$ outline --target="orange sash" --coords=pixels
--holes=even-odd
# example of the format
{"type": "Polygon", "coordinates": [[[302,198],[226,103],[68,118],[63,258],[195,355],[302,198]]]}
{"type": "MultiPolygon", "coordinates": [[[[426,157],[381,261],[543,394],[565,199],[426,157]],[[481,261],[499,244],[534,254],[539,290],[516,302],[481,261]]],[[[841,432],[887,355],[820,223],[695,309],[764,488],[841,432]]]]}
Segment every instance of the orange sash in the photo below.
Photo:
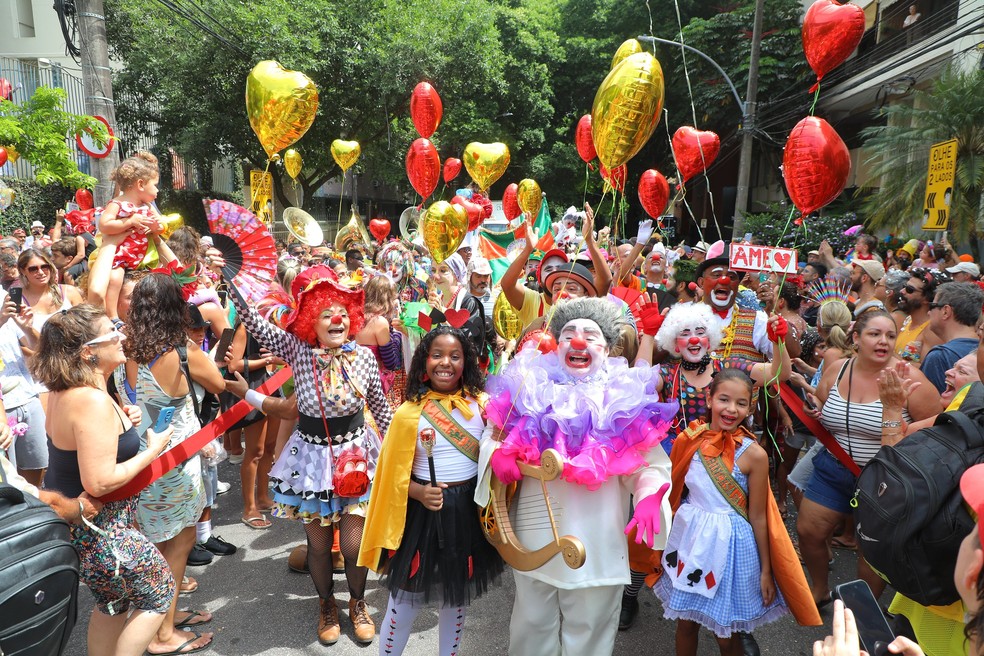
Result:
{"type": "Polygon", "coordinates": [[[464,455],[472,461],[477,463],[479,458],[480,442],[469,432],[460,426],[452,416],[450,412],[443,404],[436,402],[432,399],[428,399],[425,403],[422,412],[441,435],[460,451],[464,455]]]}

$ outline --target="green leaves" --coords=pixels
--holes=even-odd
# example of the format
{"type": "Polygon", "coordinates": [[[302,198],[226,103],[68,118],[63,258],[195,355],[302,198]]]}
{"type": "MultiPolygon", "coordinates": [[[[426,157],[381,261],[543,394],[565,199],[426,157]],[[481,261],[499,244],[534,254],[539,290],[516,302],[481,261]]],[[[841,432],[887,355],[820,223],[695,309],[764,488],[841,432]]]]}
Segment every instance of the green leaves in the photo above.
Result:
{"type": "Polygon", "coordinates": [[[68,140],[84,131],[90,132],[97,143],[105,146],[110,136],[102,123],[89,117],[76,115],[61,109],[66,97],[65,91],[59,88],[39,87],[29,99],[19,104],[0,99],[0,145],[12,145],[22,157],[32,164],[37,182],[43,185],[55,183],[75,188],[90,188],[96,183],[95,179],[79,171],[68,140]]]}

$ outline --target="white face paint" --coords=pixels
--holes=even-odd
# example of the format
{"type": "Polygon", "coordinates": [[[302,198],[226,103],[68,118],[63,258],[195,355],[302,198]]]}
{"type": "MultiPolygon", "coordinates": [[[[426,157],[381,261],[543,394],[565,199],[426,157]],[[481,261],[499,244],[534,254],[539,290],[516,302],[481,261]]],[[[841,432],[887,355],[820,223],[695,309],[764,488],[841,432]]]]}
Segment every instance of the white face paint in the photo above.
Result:
{"type": "Polygon", "coordinates": [[[699,326],[694,329],[687,328],[683,330],[677,335],[676,342],[676,350],[685,361],[692,362],[700,362],[709,350],[709,340],[706,327],[699,326]]]}
{"type": "Polygon", "coordinates": [[[594,374],[606,365],[609,349],[600,327],[593,320],[581,318],[570,321],[562,329],[559,336],[557,352],[561,362],[567,372],[573,377],[581,378],[594,374]]]}

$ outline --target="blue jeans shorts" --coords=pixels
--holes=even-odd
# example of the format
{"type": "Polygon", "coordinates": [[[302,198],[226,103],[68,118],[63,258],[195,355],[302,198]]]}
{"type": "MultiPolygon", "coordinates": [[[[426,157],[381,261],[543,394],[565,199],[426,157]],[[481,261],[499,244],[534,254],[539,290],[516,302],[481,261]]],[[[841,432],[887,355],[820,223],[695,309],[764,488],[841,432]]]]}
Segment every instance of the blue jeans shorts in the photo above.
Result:
{"type": "Polygon", "coordinates": [[[845,514],[851,514],[853,510],[850,503],[854,496],[856,488],[856,476],[825,449],[815,455],[813,459],[814,469],[806,488],[804,497],[826,508],[845,514]]]}

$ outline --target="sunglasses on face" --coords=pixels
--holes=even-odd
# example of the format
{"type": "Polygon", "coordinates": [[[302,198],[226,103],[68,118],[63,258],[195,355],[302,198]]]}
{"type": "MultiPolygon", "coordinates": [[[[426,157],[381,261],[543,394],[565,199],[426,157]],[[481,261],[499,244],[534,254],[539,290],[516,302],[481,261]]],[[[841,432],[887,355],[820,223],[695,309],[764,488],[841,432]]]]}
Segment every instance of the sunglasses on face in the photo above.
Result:
{"type": "Polygon", "coordinates": [[[26,271],[30,273],[36,273],[41,270],[50,271],[51,267],[46,264],[42,265],[33,265],[26,267],[26,271]]]}
{"type": "Polygon", "coordinates": [[[910,284],[908,285],[907,285],[903,288],[905,292],[909,294],[917,293],[922,293],[923,291],[924,290],[920,289],[914,287],[910,284]]]}
{"type": "Polygon", "coordinates": [[[94,346],[108,342],[117,343],[124,341],[127,337],[116,328],[115,324],[108,333],[99,336],[83,344],[83,346],[94,346]]]}

